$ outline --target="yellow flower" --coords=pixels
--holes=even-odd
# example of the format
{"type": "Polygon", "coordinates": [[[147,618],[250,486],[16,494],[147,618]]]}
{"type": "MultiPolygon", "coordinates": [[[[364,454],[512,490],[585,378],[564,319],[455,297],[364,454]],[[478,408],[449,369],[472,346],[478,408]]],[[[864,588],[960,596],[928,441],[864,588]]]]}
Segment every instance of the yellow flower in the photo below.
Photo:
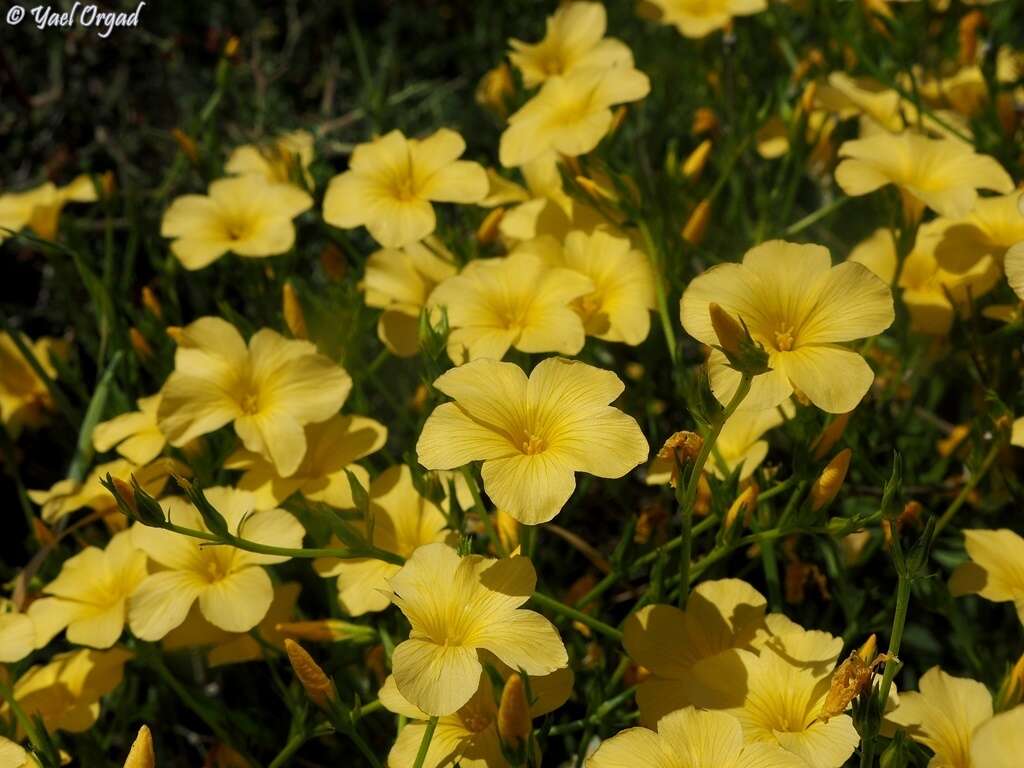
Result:
{"type": "MultiPolygon", "coordinates": [[[[53,410],[53,402],[45,383],[22,355],[8,333],[0,331],[0,422],[16,436],[23,426],[38,427],[44,420],[47,412],[53,410]]],[[[50,379],[56,379],[56,370],[50,357],[62,354],[64,344],[56,339],[44,337],[34,341],[22,336],[23,340],[50,379]]]]}
{"type": "Polygon", "coordinates": [[[574,271],[550,266],[534,253],[516,252],[506,257],[473,260],[459,274],[444,281],[432,293],[428,303],[429,307],[446,307],[451,332],[448,339],[448,354],[455,363],[482,358],[502,359],[510,347],[529,353],[554,352],[573,356],[582,349],[585,339],[584,323],[570,305],[573,301],[593,291],[595,287],[588,278],[574,271]]]}
{"type": "Polygon", "coordinates": [[[352,385],[347,372],[319,353],[310,342],[286,339],[271,329],[260,329],[247,344],[234,326],[219,317],[203,317],[178,331],[175,369],[163,386],[158,413],[159,426],[172,445],[181,446],[193,439],[231,423],[245,447],[271,461],[282,476],[289,476],[299,468],[306,451],[305,425],[326,420],[339,410],[352,385]]]}
{"type": "Polygon", "coordinates": [[[124,628],[128,598],[147,575],[147,555],[135,548],[131,532],[126,530],[115,535],[104,550],[91,545],[65,561],[58,576],[42,590],[48,596],[35,601],[28,607],[28,615],[35,624],[37,646],[43,648],[57,634],[66,628],[68,642],[98,648],[109,648],[118,640],[124,628]]]}
{"type": "Polygon", "coordinates": [[[547,19],[545,38],[534,45],[515,39],[509,41],[512,48],[509,58],[522,74],[524,85],[529,88],[539,85],[552,76],[568,74],[579,69],[606,69],[618,66],[632,66],[633,58],[629,48],[617,39],[604,37],[607,23],[605,7],[599,2],[568,2],[561,5],[557,11],[547,19]]]}
{"type": "Polygon", "coordinates": [[[948,222],[935,248],[935,257],[943,268],[955,273],[971,272],[979,262],[990,260],[999,263],[1008,255],[1009,249],[1024,240],[1024,215],[1020,207],[1022,196],[1016,191],[1011,194],[978,199],[973,210],[964,218],[948,222]]]}
{"type": "Polygon", "coordinates": [[[736,717],[723,712],[705,711],[687,707],[667,715],[658,721],[656,732],[643,728],[630,728],[603,742],[587,763],[588,768],[632,768],[643,765],[647,768],[702,768],[706,766],[717,768],[806,768],[807,762],[773,744],[758,742],[745,744],[742,728],[736,717]]]}
{"type": "Polygon", "coordinates": [[[733,648],[752,648],[757,633],[766,631],[765,617],[766,599],[746,582],[735,578],[701,582],[690,594],[685,612],[672,605],[649,605],[632,614],[625,622],[623,644],[631,658],[652,674],[639,685],[637,699],[643,725],[653,727],[665,715],[682,707],[686,702],[679,682],[687,677],[696,662],[733,648]]]}
{"type": "Polygon", "coordinates": [[[425,139],[408,139],[397,129],[371,142],[358,145],[351,156],[348,171],[332,178],[322,206],[326,223],[344,229],[365,226],[376,241],[386,248],[397,248],[422,240],[434,231],[437,222],[431,202],[477,203],[486,196],[488,187],[485,170],[475,162],[457,160],[465,151],[465,143],[459,133],[443,128],[425,139]]]}
{"type": "Polygon", "coordinates": [[[272,183],[293,183],[297,173],[304,180],[307,187],[312,188],[314,183],[309,167],[313,160],[314,148],[314,139],[311,133],[299,130],[284,134],[269,143],[261,145],[243,145],[233,151],[225,167],[226,172],[233,175],[258,175],[272,183]]]}
{"type": "Polygon", "coordinates": [[[660,13],[660,19],[662,23],[675,25],[682,35],[691,38],[700,38],[727,26],[735,16],[753,15],[767,9],[767,0],[648,0],[660,13]]]}
{"type": "Polygon", "coordinates": [[[219,179],[210,184],[207,195],[190,194],[176,198],[164,213],[161,225],[161,236],[174,239],[170,249],[186,269],[197,270],[206,267],[228,252],[244,257],[261,258],[285,253],[293,247],[295,238],[294,218],[312,207],[312,198],[305,192],[292,185],[270,182],[257,174],[219,179]]]}
{"type": "Polygon", "coordinates": [[[972,737],[977,728],[993,718],[992,696],[983,684],[969,679],[950,676],[937,667],[932,667],[919,680],[920,692],[900,692],[897,707],[886,715],[887,722],[906,730],[911,738],[932,750],[935,756],[929,764],[946,768],[991,768],[992,762],[985,761],[976,763],[971,761],[972,737]]]}
{"type": "Polygon", "coordinates": [[[379,319],[377,328],[378,336],[393,354],[402,357],[411,357],[419,351],[419,318],[431,293],[442,281],[458,273],[451,254],[433,237],[424,242],[412,243],[400,249],[382,249],[373,253],[367,261],[364,279],[361,285],[367,306],[384,310],[379,319]]]}
{"type": "MultiPolygon", "coordinates": [[[[424,763],[424,768],[447,768],[455,759],[462,768],[506,768],[509,764],[502,751],[497,727],[498,711],[494,687],[489,675],[485,672],[480,675],[478,687],[470,699],[454,713],[440,717],[424,763]]],[[[408,701],[399,690],[393,675],[386,679],[378,694],[382,705],[390,711],[408,718],[410,722],[401,730],[388,756],[388,768],[404,768],[414,765],[429,715],[408,701]]],[[[529,709],[529,717],[537,718],[558,708],[567,700],[572,690],[573,676],[570,669],[564,668],[544,676],[530,677],[529,684],[533,702],[529,709]]],[[[488,654],[484,662],[495,669],[506,681],[514,672],[488,654]]]]}
{"type": "Polygon", "coordinates": [[[228,469],[244,470],[244,474],[237,484],[240,489],[254,492],[257,508],[269,508],[283,503],[295,493],[300,493],[308,499],[344,509],[354,506],[346,469],[352,472],[364,488],[369,484],[369,477],[365,469],[354,462],[380,449],[387,440],[387,429],[377,421],[366,417],[336,415],[325,421],[305,426],[306,451],[297,469],[289,476],[281,476],[274,464],[257,453],[242,449],[229,456],[223,466],[228,469]]]}
{"type": "MultiPolygon", "coordinates": [[[[159,496],[171,474],[188,474],[186,466],[170,459],[162,459],[145,466],[140,467],[124,459],[116,460],[95,466],[81,484],[69,478],[59,481],[47,490],[29,490],[28,495],[31,500],[42,507],[41,516],[46,523],[53,524],[65,516],[86,507],[103,516],[114,515],[118,510],[116,501],[110,493],[101,483],[108,475],[125,481],[134,475],[144,490],[152,496],[159,496]]],[[[116,525],[114,521],[108,518],[106,523],[116,525]]]]}
{"type": "Polygon", "coordinates": [[[844,159],[835,170],[836,181],[847,194],[854,196],[867,194],[890,184],[897,186],[904,200],[905,209],[912,220],[918,218],[925,205],[943,216],[955,218],[966,216],[974,207],[978,198],[978,189],[989,189],[1005,194],[1013,190],[1013,181],[1006,172],[991,156],[976,154],[971,145],[952,139],[933,139],[907,131],[897,135],[881,133],[866,138],[848,141],[840,146],[839,153],[844,159]]]}
{"type": "Polygon", "coordinates": [[[434,382],[435,387],[455,401],[438,406],[425,423],[416,448],[420,463],[428,469],[453,469],[481,459],[484,489],[495,505],[521,522],[532,525],[553,519],[575,490],[575,471],[607,478],[620,478],[647,458],[649,447],[635,419],[608,405],[622,393],[625,386],[614,373],[562,358],[548,358],[537,365],[529,377],[516,365],[482,359],[448,371],[434,382]]]}
{"type": "Polygon", "coordinates": [[[56,237],[60,213],[67,202],[93,202],[97,200],[96,190],[92,178],[87,175],[80,175],[66,186],[58,187],[50,181],[24,192],[0,195],[0,244],[11,234],[8,230],[16,233],[27,226],[40,238],[52,240],[56,237]]]}
{"type": "Polygon", "coordinates": [[[461,556],[445,544],[437,543],[419,547],[390,581],[394,602],[411,623],[410,637],[395,648],[392,659],[395,684],[404,699],[431,716],[451,715],[468,703],[478,689],[483,670],[481,655],[489,652],[506,665],[528,675],[547,675],[568,665],[567,653],[555,627],[539,613],[520,608],[534,592],[537,577],[529,558],[518,556],[496,560],[476,555],[461,556]]]}
{"type": "Polygon", "coordinates": [[[783,618],[773,624],[774,635],[760,646],[757,653],[743,649],[727,650],[697,662],[679,683],[680,693],[686,704],[729,712],[740,721],[745,742],[774,744],[791,753],[810,768],[841,768],[853,753],[860,739],[850,716],[845,714],[830,718],[827,723],[818,718],[831,686],[831,674],[842,648],[842,640],[822,631],[805,631],[783,618]]]}
{"type": "Polygon", "coordinates": [[[585,332],[589,335],[609,341],[623,342],[634,346],[643,342],[650,330],[650,311],[655,308],[654,277],[649,259],[643,252],[633,249],[629,240],[599,230],[589,234],[576,230],[567,234],[563,246],[549,236],[518,246],[516,250],[536,253],[553,266],[571,269],[589,278],[595,290],[575,300],[573,306],[583,321],[585,332]]]}
{"type": "Polygon", "coordinates": [[[1024,704],[997,715],[979,726],[972,735],[970,752],[973,768],[1017,768],[1024,746],[1024,704]]]}
{"type": "MultiPolygon", "coordinates": [[[[207,622],[198,606],[193,605],[183,623],[171,631],[163,638],[161,646],[164,651],[201,647],[205,649],[207,663],[212,667],[264,659],[267,655],[263,646],[249,632],[227,632],[207,622]]],[[[291,621],[295,615],[295,608],[301,587],[297,581],[274,585],[272,602],[265,615],[256,627],[262,642],[283,650],[284,634],[278,630],[278,626],[291,621]]]]}
{"type": "Polygon", "coordinates": [[[550,77],[536,96],[508,118],[509,125],[501,137],[499,150],[501,165],[508,167],[524,165],[553,150],[570,157],[588,153],[595,148],[611,127],[613,121],[612,106],[642,99],[650,91],[650,82],[645,74],[629,66],[621,66],[608,69],[578,69],[566,75],[550,77]]]}
{"type": "MultiPolygon", "coordinates": [[[[724,423],[715,446],[715,451],[707,467],[714,476],[723,480],[739,468],[739,479],[743,481],[748,479],[767,456],[769,445],[762,437],[769,430],[782,424],[785,418],[791,418],[796,410],[789,399],[779,407],[753,412],[736,412],[724,423]]],[[[650,486],[668,483],[675,465],[674,456],[656,457],[649,466],[646,481],[650,486]]]]}
{"type": "MultiPolygon", "coordinates": [[[[408,466],[398,465],[387,469],[369,484],[370,514],[373,520],[372,545],[408,559],[419,546],[444,541],[446,521],[440,509],[416,491],[408,466]]],[[[385,610],[390,604],[390,591],[387,580],[400,570],[400,566],[372,558],[349,559],[319,558],[313,565],[322,577],[337,577],[338,600],[342,608],[351,616],[385,610]]],[[[365,524],[359,523],[352,526],[365,536],[365,524]]]]}
{"type": "MultiPolygon", "coordinates": [[[[833,267],[827,250],[822,246],[770,241],[748,250],[741,264],[719,264],[691,281],[680,302],[681,323],[689,334],[707,345],[718,344],[709,315],[709,303],[716,302],[728,313],[743,320],[754,339],[768,351],[770,371],[755,377],[749,393],[740,406],[740,410],[761,410],[777,406],[798,390],[824,411],[842,414],[853,409],[870,387],[874,374],[862,356],[837,344],[881,333],[892,323],[894,316],[891,289],[861,264],[846,262],[833,267]]],[[[742,375],[730,367],[721,351],[712,350],[709,363],[712,390],[721,402],[729,402],[742,375]]]]}
{"type": "MultiPolygon", "coordinates": [[[[73,733],[85,732],[94,725],[100,715],[100,699],[115,689],[122,682],[124,663],[133,655],[120,647],[104,651],[84,649],[56,655],[47,664],[33,666],[18,678],[13,687],[14,697],[28,716],[39,716],[48,730],[62,730],[73,733]]],[[[0,717],[10,721],[12,715],[6,701],[0,708],[0,717]]]]}
{"type": "MultiPolygon", "coordinates": [[[[214,626],[229,632],[245,632],[257,625],[266,615],[273,600],[272,582],[263,566],[287,561],[289,557],[254,553],[227,546],[204,546],[202,540],[165,530],[136,524],[131,529],[135,545],[163,568],[145,578],[131,596],[129,622],[133,634],[144,640],[159,640],[184,621],[192,605],[198,600],[201,613],[214,626]]],[[[229,531],[251,541],[283,547],[300,547],[305,530],[292,515],[278,509],[253,512],[255,501],[252,493],[216,486],[205,491],[209,501],[225,518],[229,531]]],[[[168,520],[178,526],[207,531],[199,511],[183,498],[175,497],[164,502],[168,520]]]]}
{"type": "MultiPolygon", "coordinates": [[[[969,299],[977,299],[993,288],[1000,278],[999,266],[990,256],[984,256],[966,271],[958,274],[942,268],[936,258],[937,249],[949,228],[949,220],[937,219],[920,225],[913,249],[904,261],[897,285],[903,288],[902,299],[909,312],[912,330],[933,335],[946,335],[950,331],[954,317],[954,299],[957,310],[966,307],[969,299]]],[[[862,264],[890,285],[896,276],[897,262],[895,232],[889,228],[880,228],[850,251],[849,260],[862,264]]]]}
{"type": "MultiPolygon", "coordinates": [[[[9,766],[12,768],[29,768],[29,755],[19,744],[4,737],[0,736],[0,765],[9,766]]],[[[34,759],[31,765],[36,765],[34,759]]]]}
{"type": "Polygon", "coordinates": [[[18,612],[8,600],[0,601],[0,663],[11,663],[19,661],[29,655],[36,647],[36,631],[34,623],[28,615],[18,612]]]}
{"type": "Polygon", "coordinates": [[[1024,552],[1024,538],[1009,529],[987,530],[964,530],[965,546],[970,559],[956,568],[950,579],[949,588],[953,596],[976,594],[985,599],[995,602],[1013,602],[1020,620],[1024,623],[1024,552]]]}
{"type": "Polygon", "coordinates": [[[122,414],[97,425],[93,432],[93,446],[99,453],[108,451],[116,446],[117,453],[135,464],[144,465],[155,459],[163,451],[166,440],[158,425],[157,418],[160,397],[159,393],[149,397],[141,398],[137,401],[138,411],[122,414]]]}

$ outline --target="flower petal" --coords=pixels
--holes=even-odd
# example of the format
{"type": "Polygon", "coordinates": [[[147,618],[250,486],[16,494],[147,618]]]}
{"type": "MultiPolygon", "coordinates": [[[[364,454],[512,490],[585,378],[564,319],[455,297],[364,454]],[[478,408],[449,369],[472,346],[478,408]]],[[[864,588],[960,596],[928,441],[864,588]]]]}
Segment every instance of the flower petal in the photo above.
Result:
{"type": "Polygon", "coordinates": [[[476,649],[462,646],[444,646],[425,640],[411,638],[401,643],[395,648],[392,661],[394,679],[399,692],[411,703],[430,715],[441,716],[454,713],[473,696],[479,683],[482,667],[478,659],[476,649]]]}
{"type": "Polygon", "coordinates": [[[262,567],[246,567],[207,585],[199,595],[200,612],[213,625],[228,632],[246,632],[256,626],[264,618],[273,600],[273,587],[267,572],[262,567]]]}

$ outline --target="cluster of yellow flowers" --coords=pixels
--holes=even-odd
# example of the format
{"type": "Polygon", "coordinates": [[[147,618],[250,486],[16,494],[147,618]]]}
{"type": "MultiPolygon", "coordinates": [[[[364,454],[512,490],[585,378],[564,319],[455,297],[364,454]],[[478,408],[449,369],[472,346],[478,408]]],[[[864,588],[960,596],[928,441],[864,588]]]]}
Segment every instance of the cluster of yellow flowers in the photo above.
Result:
{"type": "MultiPolygon", "coordinates": [[[[587,748],[591,768],[839,768],[876,736],[903,732],[947,768],[1009,768],[1024,750],[1024,673],[1016,667],[995,699],[984,684],[931,668],[912,691],[895,690],[901,623],[884,655],[866,640],[799,626],[744,579],[698,580],[706,568],[692,558],[693,517],[715,492],[732,495],[720,509],[722,556],[744,543],[772,547],[772,538],[737,538],[758,509],[757,471],[769,454],[768,433],[815,409],[832,416],[817,443],[805,451],[818,479],[800,486],[786,515],[812,517],[818,533],[851,463],[850,449],[835,450],[850,416],[877,383],[871,344],[906,311],[910,330],[942,340],[980,297],[1006,284],[1024,301],[1024,217],[1013,179],[993,157],[975,151],[969,119],[989,98],[986,78],[973,60],[946,78],[918,77],[914,93],[835,70],[801,95],[799,120],[770,117],[756,140],[767,161],[788,155],[796,124],[815,148],[814,171],[851,198],[894,187],[899,211],[836,264],[825,246],[770,239],[689,279],[676,310],[669,308],[666,258],[634,215],[631,181],[587,159],[652,89],[625,42],[607,35],[603,5],[575,0],[558,7],[539,42],[510,41],[507,63],[487,74],[476,97],[504,121],[495,170],[466,159],[463,136],[447,127],[414,139],[395,129],[353,148],[346,170],[329,180],[316,213],[315,136],[303,130],[235,150],[205,193],[178,196],[163,213],[160,233],[182,268],[199,271],[222,259],[267,259],[296,249],[298,220],[315,218],[338,230],[364,229],[380,248],[365,258],[359,286],[387,355],[428,358],[441,367],[420,400],[432,405],[406,464],[391,458],[386,424],[348,409],[354,379],[308,331],[299,297],[285,284],[282,328],[247,329],[237,316],[203,316],[165,331],[176,347],[171,371],[158,390],[85,433],[87,453],[106,458],[26,497],[37,506],[41,556],[23,570],[0,618],[0,691],[9,740],[0,736],[0,766],[42,765],[46,731],[84,732],[98,722],[103,698],[121,684],[126,663],[185,648],[200,649],[212,667],[286,653],[310,698],[338,729],[341,691],[294,639],[378,642],[375,624],[347,621],[397,608],[410,627],[406,638],[389,638],[379,705],[402,718],[386,762],[392,768],[539,766],[540,745],[532,722],[569,701],[579,664],[543,610],[620,644],[635,685],[638,724],[587,748]],[[571,503],[579,476],[617,480],[633,473],[644,483],[675,488],[683,534],[657,558],[679,549],[679,608],[659,594],[639,600],[617,628],[539,591],[527,541],[571,503]],[[644,420],[625,411],[621,376],[591,363],[616,359],[601,352],[576,360],[590,340],[635,348],[651,341],[653,312],[676,364],[679,326],[705,351],[707,380],[717,404],[697,432],[679,432],[652,452],[644,420]],[[296,620],[300,586],[274,566],[308,558],[319,577],[335,580],[340,619],[296,620]],[[475,238],[494,255],[469,257],[443,238],[436,208],[443,203],[488,208],[475,238]],[[106,546],[81,545],[46,583],[37,576],[61,540],[93,524],[106,546]],[[216,463],[209,488],[194,480],[196,457],[216,463]],[[330,509],[331,529],[313,531],[304,513],[330,509]],[[870,698],[881,698],[873,731],[860,719],[870,698]],[[859,131],[858,138],[833,142],[843,130],[859,131]],[[59,641],[75,648],[45,657],[59,641]]],[[[10,331],[0,332],[0,423],[12,441],[59,409],[58,369],[69,342],[10,331]]],[[[1024,623],[1024,538],[1009,529],[962,531],[968,556],[948,581],[950,593],[1012,603],[1024,623]]],[[[97,200],[110,190],[84,175],[73,183],[0,196],[0,235],[58,240],[62,206],[97,200]]],[[[650,0],[642,14],[698,39],[767,9],[766,0],[650,0]]],[[[152,736],[144,726],[125,766],[153,766],[152,736]]],[[[833,532],[851,552],[869,521],[857,519],[833,532]]],[[[714,146],[709,139],[683,166],[687,177],[699,176],[714,146]]],[[[683,240],[700,243],[709,202],[686,224],[683,240]]],[[[988,305],[983,318],[1018,323],[1019,306],[988,305]]],[[[909,552],[900,575],[903,618],[914,572],[909,552]]],[[[886,532],[898,552],[901,522],[884,510],[886,532]]],[[[1014,52],[1001,50],[999,77],[1010,83],[1014,52]]],[[[1012,443],[1024,445],[1023,418],[1012,426],[1012,443]]]]}

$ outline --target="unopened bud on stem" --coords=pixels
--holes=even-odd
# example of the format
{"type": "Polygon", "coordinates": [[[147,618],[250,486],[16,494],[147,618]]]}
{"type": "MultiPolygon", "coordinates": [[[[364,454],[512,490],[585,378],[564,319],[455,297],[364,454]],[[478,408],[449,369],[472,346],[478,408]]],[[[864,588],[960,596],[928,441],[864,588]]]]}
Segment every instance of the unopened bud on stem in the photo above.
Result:
{"type": "Polygon", "coordinates": [[[812,485],[810,493],[810,502],[812,511],[818,511],[832,502],[838,493],[845,479],[849,466],[852,454],[851,450],[847,447],[832,459],[812,485]]]}
{"type": "Polygon", "coordinates": [[[318,707],[326,708],[334,696],[334,688],[331,680],[305,649],[293,640],[285,638],[284,643],[285,649],[296,677],[302,685],[309,699],[318,707]]]}

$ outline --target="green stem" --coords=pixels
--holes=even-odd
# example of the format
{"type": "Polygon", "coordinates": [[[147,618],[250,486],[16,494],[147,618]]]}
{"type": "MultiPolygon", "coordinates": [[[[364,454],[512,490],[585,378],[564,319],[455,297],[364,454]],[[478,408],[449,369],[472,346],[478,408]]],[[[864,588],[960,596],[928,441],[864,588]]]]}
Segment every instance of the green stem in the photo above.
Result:
{"type": "Polygon", "coordinates": [[[777,554],[775,550],[773,541],[766,541],[761,547],[762,562],[769,594],[769,604],[772,611],[782,611],[782,597],[777,554]]]}
{"type": "Polygon", "coordinates": [[[975,472],[956,497],[939,519],[936,525],[935,531],[937,535],[952,519],[965,502],[970,494],[977,486],[991,468],[1003,446],[1003,440],[997,439],[990,448],[977,472],[975,472]]]}
{"type": "Polygon", "coordinates": [[[673,322],[669,310],[666,286],[667,282],[666,269],[662,252],[655,243],[647,223],[641,220],[639,226],[649,256],[654,266],[655,275],[656,303],[671,362],[674,368],[677,361],[677,344],[673,322]]]}
{"type": "Polygon", "coordinates": [[[330,734],[334,732],[334,727],[326,724],[320,726],[309,732],[302,732],[295,735],[290,739],[268,766],[268,768],[280,768],[285,765],[290,758],[308,741],[314,738],[330,734]]]}
{"type": "Polygon", "coordinates": [[[228,534],[221,536],[204,531],[176,525],[168,522],[157,527],[216,544],[230,546],[243,550],[262,554],[301,558],[331,557],[341,559],[354,559],[367,558],[380,560],[402,566],[405,561],[400,555],[372,546],[355,549],[327,548],[289,548],[263,544],[228,534]]]}
{"type": "Polygon", "coordinates": [[[694,462],[685,491],[681,495],[677,487],[677,500],[679,504],[682,529],[681,535],[682,539],[680,561],[680,607],[685,609],[689,593],[689,575],[692,552],[692,516],[700,479],[707,461],[726,421],[734,412],[749,392],[754,377],[748,373],[743,373],[739,384],[728,405],[717,414],[694,462]]]}
{"type": "Polygon", "coordinates": [[[428,721],[415,761],[414,768],[423,768],[424,763],[429,749],[430,744],[437,726],[438,720],[438,716],[433,716],[428,721]]]}
{"type": "Polygon", "coordinates": [[[623,635],[621,631],[572,607],[566,605],[542,593],[536,592],[532,594],[532,600],[542,606],[556,613],[579,622],[617,642],[621,642],[623,635]]]}
{"type": "Polygon", "coordinates": [[[785,229],[782,234],[786,237],[791,237],[803,231],[838,210],[853,198],[844,196],[814,211],[785,229]]]}
{"type": "Polygon", "coordinates": [[[469,487],[474,503],[474,507],[486,530],[488,536],[494,545],[495,551],[500,557],[504,557],[507,553],[484,503],[476,480],[469,466],[467,465],[461,468],[461,472],[469,487]]]}
{"type": "Polygon", "coordinates": [[[69,466],[68,477],[78,482],[82,482],[94,454],[92,436],[95,428],[103,415],[111,384],[115,373],[121,361],[123,355],[123,351],[118,351],[110,361],[101,378],[90,401],[80,427],[75,453],[69,466]]]}

